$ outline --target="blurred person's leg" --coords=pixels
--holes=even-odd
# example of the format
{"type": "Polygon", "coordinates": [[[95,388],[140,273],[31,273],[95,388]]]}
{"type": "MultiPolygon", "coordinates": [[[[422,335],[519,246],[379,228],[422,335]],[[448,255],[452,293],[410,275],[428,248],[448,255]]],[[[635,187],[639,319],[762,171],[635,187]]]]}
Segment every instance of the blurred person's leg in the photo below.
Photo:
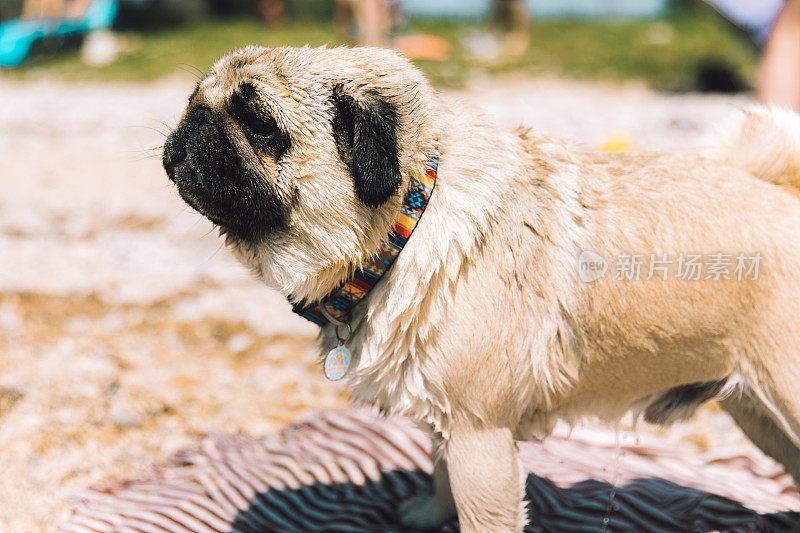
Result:
{"type": "Polygon", "coordinates": [[[371,46],[380,47],[387,46],[389,37],[391,22],[391,17],[390,8],[386,0],[360,0],[356,9],[361,43],[364,46],[371,46]]]}
{"type": "Polygon", "coordinates": [[[61,13],[60,12],[63,8],[63,6],[59,0],[27,0],[23,6],[22,19],[34,19],[54,16],[61,13]]]}
{"type": "Polygon", "coordinates": [[[504,53],[511,55],[519,55],[525,52],[529,45],[531,16],[526,3],[524,0],[495,0],[493,8],[493,17],[495,22],[502,30],[504,34],[504,53]]]}
{"type": "Polygon", "coordinates": [[[789,0],[777,20],[763,56],[758,91],[758,97],[761,102],[774,104],[789,107],[796,110],[800,110],[800,0],[789,0]]]}
{"type": "Polygon", "coordinates": [[[256,7],[258,13],[265,23],[271,25],[284,23],[289,15],[287,1],[285,0],[258,0],[256,7]]]}
{"type": "Polygon", "coordinates": [[[89,0],[26,0],[23,4],[22,14],[21,18],[28,19],[58,17],[66,17],[77,18],[84,15],[89,5],[89,0]]]}
{"type": "Polygon", "coordinates": [[[66,6],[66,16],[74,18],[82,17],[86,12],[90,4],[90,0],[68,0],[66,6]]]}
{"type": "Polygon", "coordinates": [[[334,29],[341,40],[348,40],[351,29],[355,27],[359,45],[383,47],[389,45],[389,36],[391,28],[391,7],[388,0],[336,0],[333,23],[334,29]]]}

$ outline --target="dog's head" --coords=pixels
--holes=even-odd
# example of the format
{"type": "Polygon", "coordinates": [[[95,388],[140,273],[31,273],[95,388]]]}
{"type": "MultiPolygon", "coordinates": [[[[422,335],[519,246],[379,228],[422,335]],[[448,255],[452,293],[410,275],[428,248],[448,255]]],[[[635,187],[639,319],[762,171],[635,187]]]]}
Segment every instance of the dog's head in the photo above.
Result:
{"type": "Polygon", "coordinates": [[[423,166],[433,147],[435,110],[431,88],[418,71],[394,52],[379,49],[265,48],[248,47],[221,59],[198,85],[176,130],[170,134],[164,146],[163,163],[167,173],[189,205],[218,225],[238,257],[273,287],[298,300],[314,301],[328,293],[374,252],[385,237],[398,210],[409,175],[423,166]]]}

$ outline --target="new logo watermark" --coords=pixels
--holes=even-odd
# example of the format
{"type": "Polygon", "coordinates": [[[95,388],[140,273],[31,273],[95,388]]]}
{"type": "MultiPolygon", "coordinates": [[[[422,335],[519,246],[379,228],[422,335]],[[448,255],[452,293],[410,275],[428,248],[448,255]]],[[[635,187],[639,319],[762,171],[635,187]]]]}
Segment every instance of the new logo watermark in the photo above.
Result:
{"type": "Polygon", "coordinates": [[[610,261],[594,250],[584,250],[578,255],[577,272],[580,280],[588,284],[603,278],[611,270],[615,281],[647,281],[655,279],[665,281],[672,279],[687,281],[757,280],[761,271],[762,257],[761,252],[716,252],[707,254],[682,252],[677,254],[657,253],[620,253],[610,261]]]}
{"type": "Polygon", "coordinates": [[[609,266],[604,257],[598,253],[592,250],[583,250],[578,257],[578,274],[581,281],[586,283],[590,283],[599,280],[607,273],[609,266]]]}

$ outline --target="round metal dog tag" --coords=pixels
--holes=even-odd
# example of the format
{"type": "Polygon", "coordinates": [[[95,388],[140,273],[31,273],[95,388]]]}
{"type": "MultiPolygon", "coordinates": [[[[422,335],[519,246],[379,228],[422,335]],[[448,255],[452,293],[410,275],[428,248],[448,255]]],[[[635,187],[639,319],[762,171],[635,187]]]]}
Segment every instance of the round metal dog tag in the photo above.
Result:
{"type": "Polygon", "coordinates": [[[332,381],[337,381],[343,378],[347,373],[349,369],[351,361],[351,353],[344,345],[340,345],[333,349],[325,356],[324,363],[324,372],[327,378],[332,381]]]}

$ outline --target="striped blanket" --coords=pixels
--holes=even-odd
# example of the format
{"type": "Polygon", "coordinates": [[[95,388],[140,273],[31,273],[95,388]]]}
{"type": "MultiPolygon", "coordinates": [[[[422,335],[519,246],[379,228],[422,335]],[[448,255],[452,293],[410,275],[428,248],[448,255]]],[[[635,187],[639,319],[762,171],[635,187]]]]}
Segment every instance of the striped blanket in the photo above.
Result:
{"type": "MultiPolygon", "coordinates": [[[[62,531],[76,533],[101,532],[328,532],[407,531],[397,524],[395,509],[401,500],[430,490],[431,462],[427,437],[407,420],[381,417],[370,410],[354,409],[318,414],[275,435],[257,438],[240,435],[210,435],[199,449],[178,453],[163,463],[152,466],[146,480],[117,482],[91,488],[82,493],[62,531]]],[[[527,498],[531,522],[526,532],[651,531],[721,531],[740,532],[785,531],[800,515],[786,510],[800,508],[800,498],[788,474],[763,456],[735,454],[713,456],[674,446],[625,444],[617,446],[612,432],[590,428],[570,437],[559,433],[541,443],[520,442],[521,459],[528,471],[527,498]]],[[[458,531],[455,520],[441,528],[441,533],[458,531]]]]}

